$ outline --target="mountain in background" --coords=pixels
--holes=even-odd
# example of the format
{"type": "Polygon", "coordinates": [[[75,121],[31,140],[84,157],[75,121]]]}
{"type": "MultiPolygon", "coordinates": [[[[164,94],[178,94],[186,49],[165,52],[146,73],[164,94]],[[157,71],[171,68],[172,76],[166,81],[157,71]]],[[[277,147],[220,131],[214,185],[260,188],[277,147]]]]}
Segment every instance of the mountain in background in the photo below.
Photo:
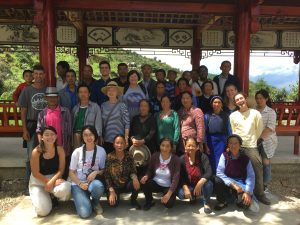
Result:
{"type": "Polygon", "coordinates": [[[261,79],[264,79],[268,84],[277,88],[284,88],[288,90],[290,90],[290,86],[295,84],[297,83],[299,78],[298,78],[297,74],[287,73],[283,73],[285,74],[275,74],[277,75],[271,74],[265,74],[257,76],[251,76],[250,74],[250,80],[254,82],[256,82],[261,79]]]}

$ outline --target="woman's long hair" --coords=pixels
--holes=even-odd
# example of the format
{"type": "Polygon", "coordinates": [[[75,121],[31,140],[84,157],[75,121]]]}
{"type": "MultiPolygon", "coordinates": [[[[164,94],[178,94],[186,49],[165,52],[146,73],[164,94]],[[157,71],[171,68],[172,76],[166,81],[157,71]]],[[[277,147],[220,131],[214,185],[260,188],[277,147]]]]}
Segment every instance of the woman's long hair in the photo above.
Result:
{"type": "MultiPolygon", "coordinates": [[[[38,152],[40,152],[42,154],[46,152],[45,145],[44,141],[42,139],[37,147],[38,152]]],[[[42,136],[46,130],[49,130],[53,132],[57,135],[57,132],[55,128],[51,126],[47,126],[43,128],[42,127],[41,134],[42,136]]],[[[54,146],[56,149],[57,145],[57,138],[54,143],[54,146]]]]}
{"type": "Polygon", "coordinates": [[[272,108],[272,104],[271,101],[269,94],[270,93],[266,90],[264,89],[260,89],[262,90],[257,91],[255,95],[255,99],[259,94],[262,95],[266,100],[267,98],[266,105],[271,108],[272,108]]]}

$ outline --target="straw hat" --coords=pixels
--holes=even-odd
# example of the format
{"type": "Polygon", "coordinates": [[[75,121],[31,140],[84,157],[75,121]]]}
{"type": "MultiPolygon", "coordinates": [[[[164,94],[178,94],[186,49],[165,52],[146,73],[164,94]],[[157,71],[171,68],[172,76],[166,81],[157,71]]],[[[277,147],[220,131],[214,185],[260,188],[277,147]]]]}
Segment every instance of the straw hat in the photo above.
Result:
{"type": "Polygon", "coordinates": [[[118,96],[123,95],[123,89],[124,91],[123,87],[118,86],[117,82],[113,81],[110,81],[106,86],[101,89],[102,92],[106,95],[107,95],[107,89],[110,87],[116,87],[118,90],[118,96]]]}
{"type": "Polygon", "coordinates": [[[132,145],[129,150],[129,153],[133,156],[134,162],[137,167],[144,166],[145,166],[150,162],[151,154],[151,153],[147,146],[143,144],[144,145],[142,145],[138,147],[132,145]]]}

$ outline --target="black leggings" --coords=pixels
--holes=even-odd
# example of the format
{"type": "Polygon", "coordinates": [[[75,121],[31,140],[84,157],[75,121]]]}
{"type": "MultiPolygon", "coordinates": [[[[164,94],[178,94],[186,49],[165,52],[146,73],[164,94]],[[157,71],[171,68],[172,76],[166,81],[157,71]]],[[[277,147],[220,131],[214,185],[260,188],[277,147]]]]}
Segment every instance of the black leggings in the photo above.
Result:
{"type": "MultiPolygon", "coordinates": [[[[146,204],[150,204],[153,200],[152,192],[153,193],[163,193],[164,195],[168,192],[169,188],[170,187],[163,187],[157,184],[154,180],[150,179],[143,185],[142,184],[142,189],[144,193],[146,201],[146,204]]],[[[176,198],[175,192],[174,194],[173,192],[169,200],[164,206],[168,208],[172,208],[174,205],[176,198]]]]}
{"type": "MultiPolygon", "coordinates": [[[[124,187],[120,188],[116,188],[114,187],[115,192],[117,196],[117,199],[115,205],[112,206],[116,206],[115,207],[119,205],[120,199],[120,194],[123,193],[127,193],[131,192],[132,193],[131,196],[131,201],[136,201],[139,191],[140,190],[135,190],[133,186],[133,182],[131,181],[129,181],[124,187]]],[[[109,199],[109,193],[108,191],[107,196],[109,199]]]]}

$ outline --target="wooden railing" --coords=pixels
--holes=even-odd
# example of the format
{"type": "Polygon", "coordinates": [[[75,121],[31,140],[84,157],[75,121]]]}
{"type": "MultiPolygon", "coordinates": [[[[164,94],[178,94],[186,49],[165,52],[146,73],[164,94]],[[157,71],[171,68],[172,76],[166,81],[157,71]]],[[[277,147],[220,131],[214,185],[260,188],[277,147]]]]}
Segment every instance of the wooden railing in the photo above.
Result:
{"type": "MultiPolygon", "coordinates": [[[[273,103],[273,108],[276,112],[277,116],[277,122],[276,131],[278,136],[294,136],[294,154],[299,156],[299,146],[300,124],[300,104],[293,102],[282,102],[280,103],[273,103]]],[[[0,100],[0,136],[21,136],[22,132],[22,125],[20,113],[20,108],[16,106],[12,100],[0,100]]]]}
{"type": "Polygon", "coordinates": [[[277,115],[277,121],[276,132],[278,136],[294,136],[294,153],[295,155],[299,155],[299,146],[300,124],[300,105],[295,104],[277,103],[276,103],[272,105],[272,107],[275,111],[277,115]]]}
{"type": "Polygon", "coordinates": [[[20,112],[20,108],[16,106],[14,102],[11,100],[0,100],[0,136],[21,136],[22,132],[22,125],[20,112]]]}

